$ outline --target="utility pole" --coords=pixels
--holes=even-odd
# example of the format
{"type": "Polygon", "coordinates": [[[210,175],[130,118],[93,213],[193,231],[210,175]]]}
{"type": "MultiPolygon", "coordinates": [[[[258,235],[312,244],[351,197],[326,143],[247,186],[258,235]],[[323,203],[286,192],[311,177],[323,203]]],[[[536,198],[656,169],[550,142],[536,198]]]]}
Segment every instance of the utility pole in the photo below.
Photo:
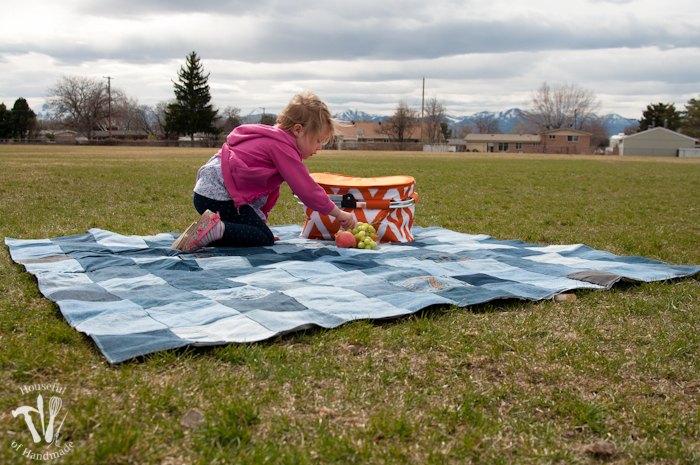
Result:
{"type": "Polygon", "coordinates": [[[421,130],[421,142],[423,142],[423,136],[424,116],[424,110],[425,90],[425,77],[423,77],[422,84],[422,97],[421,118],[420,126],[421,130]]]}
{"type": "Polygon", "coordinates": [[[108,81],[108,138],[111,142],[112,138],[112,133],[111,110],[111,80],[114,79],[110,76],[105,76],[105,77],[108,81]]]}

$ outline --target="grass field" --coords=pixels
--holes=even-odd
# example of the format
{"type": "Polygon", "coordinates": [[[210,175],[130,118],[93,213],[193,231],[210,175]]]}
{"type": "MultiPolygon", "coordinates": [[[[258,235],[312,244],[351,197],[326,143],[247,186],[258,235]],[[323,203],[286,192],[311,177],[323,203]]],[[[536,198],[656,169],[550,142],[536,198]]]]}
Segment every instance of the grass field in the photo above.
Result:
{"type": "MultiPolygon", "coordinates": [[[[25,424],[9,413],[28,399],[22,386],[57,383],[65,388],[63,403],[69,413],[61,434],[73,449],[52,463],[90,464],[273,463],[385,464],[636,463],[692,464],[700,462],[700,284],[698,278],[577,293],[578,299],[571,303],[503,301],[465,309],[438,307],[410,317],[383,322],[357,321],[333,330],[309,330],[262,343],[164,352],[116,366],[108,365],[90,339],[71,329],[55,305],[40,296],[35,279],[11,261],[3,244],[0,257],[0,464],[22,464],[34,461],[17,450],[20,444],[36,450],[25,424]]],[[[644,256],[679,264],[700,264],[700,160],[515,155],[511,156],[449,154],[324,152],[309,161],[310,171],[329,171],[361,176],[413,174],[421,200],[416,209],[416,224],[541,243],[582,243],[619,254],[644,256]]],[[[211,149],[171,149],[0,146],[0,237],[39,238],[78,233],[96,227],[136,235],[181,230],[195,218],[190,196],[196,170],[212,153],[211,149]]],[[[302,223],[303,213],[286,188],[271,218],[272,224],[302,223]]]]}

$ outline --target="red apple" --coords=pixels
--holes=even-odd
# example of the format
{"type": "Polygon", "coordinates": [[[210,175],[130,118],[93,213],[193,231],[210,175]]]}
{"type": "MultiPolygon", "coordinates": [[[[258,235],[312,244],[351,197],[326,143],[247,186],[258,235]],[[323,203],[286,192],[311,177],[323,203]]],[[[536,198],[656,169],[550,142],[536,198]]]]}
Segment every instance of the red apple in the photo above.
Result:
{"type": "Polygon", "coordinates": [[[339,231],[335,236],[335,240],[337,247],[342,248],[351,248],[356,247],[356,240],[353,234],[349,231],[339,231]]]}

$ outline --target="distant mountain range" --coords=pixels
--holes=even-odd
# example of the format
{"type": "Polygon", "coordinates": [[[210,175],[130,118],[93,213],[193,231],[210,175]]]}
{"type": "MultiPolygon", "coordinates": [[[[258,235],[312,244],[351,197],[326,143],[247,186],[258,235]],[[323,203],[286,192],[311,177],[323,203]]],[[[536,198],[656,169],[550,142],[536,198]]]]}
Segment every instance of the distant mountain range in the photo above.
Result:
{"type": "MultiPolygon", "coordinates": [[[[480,112],[470,116],[455,116],[447,115],[450,126],[454,128],[469,125],[473,125],[476,120],[486,117],[493,117],[498,121],[500,133],[508,133],[512,131],[520,120],[521,115],[523,111],[518,108],[513,108],[502,112],[480,112]]],[[[602,116],[602,124],[607,129],[609,137],[610,136],[623,132],[625,128],[637,124],[638,120],[630,118],[626,118],[616,114],[609,114],[602,116]]],[[[334,118],[345,121],[371,121],[375,122],[387,120],[390,116],[382,115],[373,115],[362,111],[354,110],[346,110],[346,111],[334,114],[334,118]]]]}

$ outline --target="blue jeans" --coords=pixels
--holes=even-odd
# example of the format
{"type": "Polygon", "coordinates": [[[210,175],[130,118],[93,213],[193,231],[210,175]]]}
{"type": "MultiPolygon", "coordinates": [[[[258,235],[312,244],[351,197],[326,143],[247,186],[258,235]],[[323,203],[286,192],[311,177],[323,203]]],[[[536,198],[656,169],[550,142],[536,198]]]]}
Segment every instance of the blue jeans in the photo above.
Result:
{"type": "Polygon", "coordinates": [[[274,244],[274,235],[266,224],[248,204],[240,207],[235,206],[234,201],[219,201],[194,193],[193,200],[195,209],[202,215],[207,209],[219,213],[225,228],[223,238],[212,243],[208,246],[221,247],[244,247],[269,246],[274,244]]]}

